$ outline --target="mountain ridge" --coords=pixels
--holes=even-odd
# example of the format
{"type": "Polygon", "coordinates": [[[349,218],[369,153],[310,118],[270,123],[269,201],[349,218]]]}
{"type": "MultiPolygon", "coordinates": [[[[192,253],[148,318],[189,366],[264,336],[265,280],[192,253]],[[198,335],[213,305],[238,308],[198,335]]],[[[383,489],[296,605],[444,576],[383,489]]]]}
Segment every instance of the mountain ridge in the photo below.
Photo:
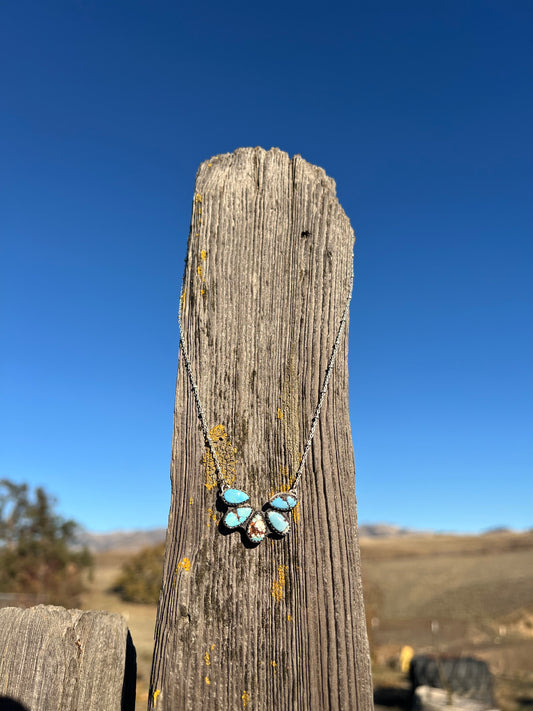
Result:
{"type": "MultiPolygon", "coordinates": [[[[119,530],[99,533],[87,531],[83,531],[78,537],[79,543],[94,552],[103,552],[113,550],[133,550],[158,544],[164,542],[167,529],[162,527],[147,529],[119,530]]],[[[359,529],[359,538],[374,538],[401,537],[417,535],[430,535],[435,532],[412,529],[392,524],[378,523],[374,524],[360,524],[359,529]]]]}

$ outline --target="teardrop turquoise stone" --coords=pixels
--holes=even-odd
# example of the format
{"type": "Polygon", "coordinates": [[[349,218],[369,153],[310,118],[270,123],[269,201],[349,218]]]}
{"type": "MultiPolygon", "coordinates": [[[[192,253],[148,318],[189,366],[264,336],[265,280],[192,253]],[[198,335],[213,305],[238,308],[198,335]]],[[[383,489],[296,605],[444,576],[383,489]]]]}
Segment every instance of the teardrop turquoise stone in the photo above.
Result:
{"type": "Polygon", "coordinates": [[[252,514],[253,508],[244,506],[246,507],[239,507],[233,510],[228,511],[223,518],[223,522],[226,527],[231,529],[236,528],[244,524],[251,514],[252,514]]]}
{"type": "Polygon", "coordinates": [[[237,489],[228,489],[222,493],[222,498],[225,503],[230,506],[237,506],[248,501],[249,497],[244,491],[237,489]]]}
{"type": "Polygon", "coordinates": [[[281,513],[277,511],[267,511],[266,515],[268,523],[274,532],[283,535],[287,533],[289,529],[289,522],[285,516],[281,513]]]}
{"type": "Polygon", "coordinates": [[[276,495],[269,502],[271,507],[277,510],[283,511],[287,511],[291,510],[296,506],[298,502],[295,496],[289,493],[282,492],[276,495]]]}

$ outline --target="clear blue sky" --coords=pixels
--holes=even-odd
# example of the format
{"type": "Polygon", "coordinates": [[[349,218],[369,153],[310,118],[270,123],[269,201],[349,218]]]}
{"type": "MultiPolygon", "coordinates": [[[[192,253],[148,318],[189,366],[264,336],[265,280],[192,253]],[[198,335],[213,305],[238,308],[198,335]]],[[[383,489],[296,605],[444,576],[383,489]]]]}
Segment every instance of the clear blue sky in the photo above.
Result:
{"type": "Polygon", "coordinates": [[[59,510],[93,530],[166,526],[170,498],[169,469],[178,338],[176,318],[196,168],[203,159],[244,146],[277,147],[322,166],[336,181],[339,198],[356,231],[356,284],[350,326],[350,392],[360,520],[442,530],[475,531],[498,525],[533,527],[533,199],[533,4],[528,1],[445,1],[198,3],[128,0],[8,0],[0,7],[0,188],[2,356],[0,476],[44,486],[59,499],[59,510]]]}

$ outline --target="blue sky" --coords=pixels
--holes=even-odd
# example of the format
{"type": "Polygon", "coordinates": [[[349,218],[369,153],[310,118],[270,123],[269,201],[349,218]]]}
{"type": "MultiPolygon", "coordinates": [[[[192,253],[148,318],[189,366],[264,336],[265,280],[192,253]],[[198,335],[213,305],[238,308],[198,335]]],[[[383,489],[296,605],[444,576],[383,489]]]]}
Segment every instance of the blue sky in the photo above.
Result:
{"type": "Polygon", "coordinates": [[[278,147],[323,167],[337,182],[338,196],[356,231],[355,284],[350,330],[350,403],[356,462],[359,520],[441,530],[476,531],[499,525],[533,527],[533,317],[532,84],[533,5],[528,2],[462,2],[238,3],[184,3],[131,0],[6,0],[0,10],[0,190],[2,353],[0,476],[44,486],[58,498],[60,512],[97,531],[166,525],[170,498],[169,467],[178,340],[176,317],[196,168],[203,159],[244,146],[278,147]]]}

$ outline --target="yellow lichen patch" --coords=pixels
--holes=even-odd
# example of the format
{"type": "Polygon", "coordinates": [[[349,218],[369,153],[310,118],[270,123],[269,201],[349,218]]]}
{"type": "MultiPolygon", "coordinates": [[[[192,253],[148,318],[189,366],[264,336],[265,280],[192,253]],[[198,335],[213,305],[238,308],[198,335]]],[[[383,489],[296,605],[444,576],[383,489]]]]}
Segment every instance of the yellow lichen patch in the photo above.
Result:
{"type": "Polygon", "coordinates": [[[207,527],[210,527],[211,521],[217,522],[217,517],[215,512],[212,508],[208,508],[207,512],[208,516],[207,527]]]}
{"type": "Polygon", "coordinates": [[[271,594],[276,601],[279,602],[283,599],[285,584],[286,586],[286,571],[288,570],[288,566],[284,565],[279,565],[277,578],[275,578],[272,584],[271,594]]]}
{"type": "Polygon", "coordinates": [[[215,648],[215,644],[213,643],[210,648],[212,652],[215,648]]]}
{"type": "Polygon", "coordinates": [[[212,167],[212,163],[208,163],[207,166],[208,167],[212,167]]]}
{"type": "Polygon", "coordinates": [[[189,572],[191,568],[191,563],[189,558],[188,557],[184,557],[177,565],[176,570],[183,569],[184,571],[189,572]]]}
{"type": "Polygon", "coordinates": [[[200,203],[202,202],[202,198],[201,194],[197,193],[195,196],[195,201],[196,203],[200,203]]]}
{"type": "Polygon", "coordinates": [[[281,420],[283,418],[284,414],[282,410],[278,407],[277,410],[277,418],[281,420]]]}
{"type": "Polygon", "coordinates": [[[200,291],[200,295],[202,295],[202,297],[205,293],[205,289],[202,288],[200,291]]]}
{"type": "Polygon", "coordinates": [[[210,685],[210,680],[208,676],[205,676],[205,680],[204,678],[206,684],[209,685],[210,685]]]}
{"type": "MultiPolygon", "coordinates": [[[[224,480],[230,486],[235,481],[236,475],[236,451],[228,437],[224,425],[216,425],[210,430],[209,434],[219,462],[224,480]]],[[[205,469],[205,485],[208,490],[214,489],[218,485],[217,474],[213,457],[210,451],[207,448],[203,457],[203,462],[205,469]]]]}
{"type": "Polygon", "coordinates": [[[210,661],[210,656],[208,651],[206,651],[206,653],[204,655],[204,661],[207,667],[208,666],[209,666],[211,662],[210,661]]]}
{"type": "Polygon", "coordinates": [[[153,704],[155,709],[157,705],[157,701],[158,697],[160,694],[161,693],[159,689],[156,689],[154,693],[153,694],[153,704]]]}
{"type": "Polygon", "coordinates": [[[292,617],[289,613],[287,616],[287,621],[291,622],[292,621],[292,617]]]}
{"type": "Polygon", "coordinates": [[[271,664],[273,671],[274,674],[278,673],[277,672],[277,664],[275,660],[271,660],[270,664],[271,664]]]}
{"type": "Polygon", "coordinates": [[[300,520],[300,502],[298,502],[293,510],[293,523],[297,525],[299,524],[300,520]]]}
{"type": "Polygon", "coordinates": [[[202,278],[203,276],[203,270],[202,265],[198,265],[197,268],[197,272],[198,276],[202,278]]]}
{"type": "Polygon", "coordinates": [[[250,696],[248,692],[247,691],[243,691],[241,698],[242,698],[243,708],[246,708],[250,700],[250,696]]]}
{"type": "Polygon", "coordinates": [[[192,505],[194,501],[193,497],[190,497],[189,502],[190,505],[192,505]]]}
{"type": "Polygon", "coordinates": [[[200,256],[203,262],[204,260],[205,262],[207,255],[207,251],[205,249],[200,251],[200,256]]]}

